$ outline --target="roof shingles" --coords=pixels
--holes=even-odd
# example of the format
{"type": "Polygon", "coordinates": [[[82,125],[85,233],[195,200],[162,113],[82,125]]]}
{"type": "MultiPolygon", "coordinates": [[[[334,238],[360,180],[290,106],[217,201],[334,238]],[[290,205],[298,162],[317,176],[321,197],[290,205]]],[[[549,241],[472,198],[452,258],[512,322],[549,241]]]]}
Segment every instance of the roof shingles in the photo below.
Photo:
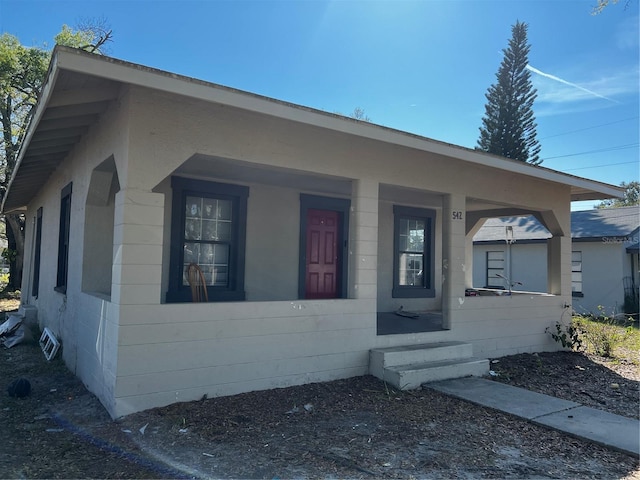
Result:
{"type": "MultiPolygon", "coordinates": [[[[586,210],[571,212],[571,239],[600,239],[604,237],[615,238],[627,238],[630,242],[637,241],[638,233],[640,226],[640,206],[586,210]]],[[[549,232],[533,215],[523,217],[489,218],[474,237],[474,242],[496,242],[505,241],[505,228],[509,226],[513,227],[515,241],[542,241],[552,237],[549,232]]]]}

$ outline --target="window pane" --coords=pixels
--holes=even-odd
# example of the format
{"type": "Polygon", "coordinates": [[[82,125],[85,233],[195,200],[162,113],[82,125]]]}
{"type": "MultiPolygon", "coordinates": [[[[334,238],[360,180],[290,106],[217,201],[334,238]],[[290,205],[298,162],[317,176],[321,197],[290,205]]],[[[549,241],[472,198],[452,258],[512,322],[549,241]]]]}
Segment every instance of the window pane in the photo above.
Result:
{"type": "Polygon", "coordinates": [[[408,219],[400,219],[399,224],[399,242],[398,251],[407,251],[409,243],[408,240],[408,219]]]}
{"type": "Polygon", "coordinates": [[[420,220],[410,220],[409,223],[409,230],[408,234],[409,238],[409,246],[408,250],[415,252],[424,252],[424,232],[425,228],[424,221],[420,220]]]}
{"type": "Polygon", "coordinates": [[[201,218],[202,214],[202,198],[198,197],[188,196],[186,199],[185,209],[186,207],[186,217],[188,218],[190,217],[201,218]]]}
{"type": "Polygon", "coordinates": [[[214,247],[214,264],[219,266],[221,265],[228,266],[229,262],[229,246],[221,244],[215,244],[214,247]]]}
{"type": "Polygon", "coordinates": [[[220,266],[208,265],[203,267],[202,268],[204,278],[205,276],[205,281],[208,286],[215,286],[222,287],[227,286],[228,282],[228,266],[220,266]]]}
{"type": "Polygon", "coordinates": [[[220,266],[215,266],[213,273],[213,284],[217,286],[226,286],[228,282],[228,267],[220,266]]]}
{"type": "Polygon", "coordinates": [[[231,221],[218,221],[217,224],[216,239],[219,241],[226,242],[231,241],[231,221]]]}
{"type": "Polygon", "coordinates": [[[233,201],[191,196],[186,197],[185,218],[185,240],[231,241],[231,225],[232,203],[233,201]]]}
{"type": "Polygon", "coordinates": [[[199,263],[200,251],[200,244],[188,242],[184,244],[184,262],[185,266],[191,263],[199,263]]]}
{"type": "Polygon", "coordinates": [[[499,260],[503,261],[504,259],[504,252],[502,251],[491,251],[487,252],[487,260],[499,260]]]}
{"type": "Polygon", "coordinates": [[[572,291],[577,292],[582,292],[582,282],[572,282],[572,291]]]}
{"type": "Polygon", "coordinates": [[[423,252],[424,250],[425,220],[402,218],[399,223],[399,251],[419,252],[423,252]]]}
{"type": "Polygon", "coordinates": [[[201,238],[201,232],[202,228],[201,221],[195,218],[186,218],[185,223],[185,239],[190,240],[197,240],[201,238]]]}
{"type": "Polygon", "coordinates": [[[202,243],[204,244],[200,244],[200,252],[197,263],[201,266],[212,264],[214,263],[214,244],[202,243]]]}
{"type": "Polygon", "coordinates": [[[213,241],[217,240],[216,227],[216,222],[211,220],[204,219],[202,222],[202,239],[205,240],[213,240],[213,241]]]}
{"type": "Polygon", "coordinates": [[[217,200],[217,219],[222,220],[231,221],[232,217],[232,202],[228,200],[217,200]]]}
{"type": "Polygon", "coordinates": [[[203,219],[202,222],[202,240],[217,241],[231,241],[231,222],[226,221],[210,220],[203,219]]]}
{"type": "MultiPolygon", "coordinates": [[[[229,246],[218,244],[205,244],[186,242],[184,248],[184,263],[183,268],[185,272],[189,263],[195,263],[199,265],[203,273],[207,285],[220,286],[226,286],[228,282],[229,258],[229,246]]],[[[185,273],[183,276],[183,285],[188,285],[188,281],[185,273]]]]}
{"type": "Polygon", "coordinates": [[[423,254],[410,254],[404,253],[399,255],[399,273],[398,284],[404,286],[422,286],[424,281],[423,268],[423,254]]]}
{"type": "Polygon", "coordinates": [[[216,218],[217,210],[217,199],[203,198],[203,210],[202,217],[206,219],[211,219],[216,218]]]}

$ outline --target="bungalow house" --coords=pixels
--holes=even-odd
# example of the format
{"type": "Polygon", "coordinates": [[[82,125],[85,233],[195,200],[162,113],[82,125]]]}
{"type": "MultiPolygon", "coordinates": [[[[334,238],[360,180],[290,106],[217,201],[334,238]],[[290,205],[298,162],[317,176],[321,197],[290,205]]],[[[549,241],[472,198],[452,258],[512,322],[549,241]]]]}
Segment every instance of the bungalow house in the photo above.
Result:
{"type": "Polygon", "coordinates": [[[557,321],[571,304],[570,201],[620,196],[619,188],[368,123],[105,57],[56,46],[50,69],[2,206],[4,212],[23,212],[27,219],[22,307],[60,340],[63,360],[101,400],[113,417],[175,402],[354,376],[371,373],[404,387],[420,384],[403,365],[432,361],[447,372],[427,378],[487,372],[486,357],[558,349],[544,329],[557,321]],[[473,285],[472,238],[486,217],[534,214],[551,234],[547,242],[547,286],[543,293],[501,297],[465,297],[465,290],[473,285]],[[206,302],[194,302],[186,271],[191,263],[198,264],[206,285],[206,302]]]}
{"type": "MultiPolygon", "coordinates": [[[[607,315],[638,313],[639,263],[638,247],[640,226],[640,206],[624,207],[571,212],[572,265],[571,282],[574,312],[581,314],[591,313],[600,314],[601,307],[607,315]]],[[[494,218],[487,221],[473,237],[474,263],[473,285],[477,287],[508,289],[510,282],[513,290],[546,291],[546,242],[552,235],[534,216],[494,218]],[[505,236],[509,231],[510,240],[505,236]]]]}

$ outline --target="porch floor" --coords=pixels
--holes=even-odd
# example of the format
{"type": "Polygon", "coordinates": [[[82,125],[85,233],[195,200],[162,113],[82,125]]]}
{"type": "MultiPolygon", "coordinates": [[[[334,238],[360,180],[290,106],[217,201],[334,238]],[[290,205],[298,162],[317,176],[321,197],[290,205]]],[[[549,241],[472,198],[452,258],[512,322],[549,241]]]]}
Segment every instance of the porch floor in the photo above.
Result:
{"type": "Polygon", "coordinates": [[[438,331],[444,330],[443,325],[442,312],[415,312],[420,314],[417,318],[409,318],[398,315],[393,312],[377,312],[377,335],[405,334],[414,333],[438,331]]]}

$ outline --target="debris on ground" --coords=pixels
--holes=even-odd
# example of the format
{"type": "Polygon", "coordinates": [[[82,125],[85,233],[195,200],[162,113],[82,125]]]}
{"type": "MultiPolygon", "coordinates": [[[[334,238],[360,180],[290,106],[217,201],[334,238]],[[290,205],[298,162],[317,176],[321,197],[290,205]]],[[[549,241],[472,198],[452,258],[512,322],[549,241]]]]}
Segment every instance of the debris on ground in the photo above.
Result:
{"type": "MultiPolygon", "coordinates": [[[[31,395],[20,399],[3,395],[0,400],[4,428],[0,430],[2,477],[15,478],[117,478],[453,478],[630,478],[640,475],[638,459],[525,421],[430,390],[398,391],[370,376],[360,377],[179,403],[134,414],[115,421],[109,418],[99,401],[66,369],[59,354],[48,363],[37,345],[24,343],[9,350],[0,349],[0,379],[28,378],[32,386],[31,395]],[[297,414],[282,414],[297,407],[297,414]]],[[[610,361],[569,352],[503,357],[491,366],[500,376],[490,378],[614,413],[637,417],[639,409],[638,382],[640,378],[638,364],[610,361]],[[576,365],[589,370],[586,376],[576,365]]]]}

